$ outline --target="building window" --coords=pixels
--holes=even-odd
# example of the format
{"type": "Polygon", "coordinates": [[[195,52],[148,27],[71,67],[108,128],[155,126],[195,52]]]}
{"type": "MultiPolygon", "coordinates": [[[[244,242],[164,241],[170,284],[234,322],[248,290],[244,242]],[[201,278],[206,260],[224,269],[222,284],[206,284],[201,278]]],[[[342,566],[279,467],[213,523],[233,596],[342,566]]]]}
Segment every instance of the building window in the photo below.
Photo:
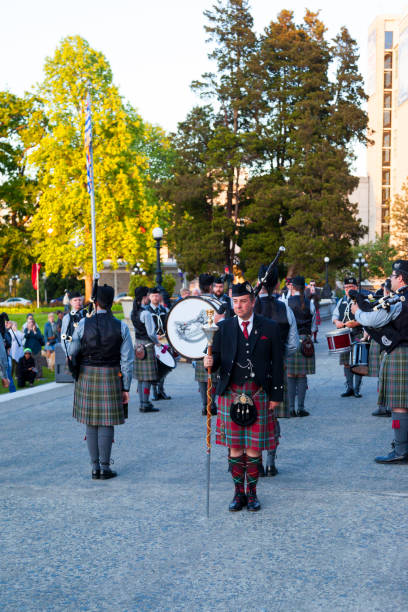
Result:
{"type": "Polygon", "coordinates": [[[387,49],[392,49],[393,45],[393,32],[391,31],[385,31],[384,48],[387,49]]]}
{"type": "Polygon", "coordinates": [[[391,92],[385,92],[384,95],[384,108],[389,109],[391,108],[392,104],[392,96],[391,92]]]}
{"type": "Polygon", "coordinates": [[[383,147],[391,147],[391,132],[389,131],[384,131],[383,134],[383,147]]]}
{"type": "Polygon", "coordinates": [[[382,172],[382,184],[387,186],[390,185],[390,170],[388,170],[384,169],[382,172]]]}
{"type": "Polygon", "coordinates": [[[382,191],[382,205],[388,204],[390,199],[390,188],[388,187],[384,188],[383,186],[382,191]]]}
{"type": "Polygon", "coordinates": [[[391,89],[392,87],[392,73],[391,71],[387,71],[385,72],[384,73],[384,89],[391,89]]]}
{"type": "Polygon", "coordinates": [[[384,128],[390,128],[391,126],[391,111],[389,110],[385,110],[383,114],[383,124],[384,128]]]}
{"type": "Polygon", "coordinates": [[[388,207],[382,207],[381,212],[381,220],[383,224],[387,223],[388,225],[389,221],[389,216],[390,212],[388,207]]]}
{"type": "Polygon", "coordinates": [[[382,236],[383,236],[390,233],[390,228],[389,224],[384,223],[383,225],[382,223],[382,236]]]}
{"type": "Polygon", "coordinates": [[[385,166],[390,166],[391,158],[391,150],[389,149],[383,149],[382,154],[382,165],[385,166]]]}
{"type": "Polygon", "coordinates": [[[392,53],[385,53],[384,58],[384,69],[392,69],[392,53]]]}

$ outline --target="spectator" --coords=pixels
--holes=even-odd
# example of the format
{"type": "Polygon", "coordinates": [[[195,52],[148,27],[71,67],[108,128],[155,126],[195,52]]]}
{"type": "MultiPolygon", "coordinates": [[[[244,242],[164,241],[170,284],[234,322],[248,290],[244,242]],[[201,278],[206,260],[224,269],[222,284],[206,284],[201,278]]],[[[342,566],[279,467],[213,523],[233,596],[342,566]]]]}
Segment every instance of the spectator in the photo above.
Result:
{"type": "Polygon", "coordinates": [[[37,372],[39,380],[43,377],[41,359],[41,347],[45,344],[43,336],[40,330],[37,326],[33,318],[31,319],[27,319],[27,326],[24,332],[25,343],[24,344],[25,348],[30,348],[34,359],[37,372]]]}
{"type": "Polygon", "coordinates": [[[10,332],[12,343],[10,352],[12,360],[12,376],[15,376],[19,359],[24,356],[24,336],[23,332],[19,331],[16,321],[10,321],[11,325],[10,332]]]}
{"type": "Polygon", "coordinates": [[[57,325],[55,321],[55,313],[48,313],[48,320],[45,325],[44,330],[45,346],[44,348],[46,352],[47,363],[50,370],[54,370],[55,358],[55,345],[57,344],[58,340],[57,325]]]}
{"type": "Polygon", "coordinates": [[[61,341],[61,337],[62,321],[64,316],[64,312],[60,310],[57,310],[57,318],[56,322],[57,330],[57,335],[58,339],[57,342],[60,343],[61,341]]]}
{"type": "Polygon", "coordinates": [[[6,352],[7,358],[7,377],[9,381],[9,392],[11,393],[16,391],[12,375],[12,362],[10,354],[10,351],[12,343],[12,339],[9,330],[11,326],[7,313],[3,312],[0,316],[0,334],[3,340],[6,352]]]}
{"type": "Polygon", "coordinates": [[[28,313],[26,316],[26,321],[23,325],[22,331],[24,332],[27,327],[28,321],[30,320],[34,321],[34,317],[32,313],[28,313]]]}
{"type": "Polygon", "coordinates": [[[17,374],[18,378],[17,380],[19,388],[24,388],[27,381],[31,387],[34,385],[34,381],[36,377],[37,370],[35,366],[35,361],[32,355],[32,352],[30,348],[25,348],[23,357],[20,358],[18,363],[17,370],[17,374]]]}
{"type": "Polygon", "coordinates": [[[5,347],[3,338],[0,333],[0,374],[2,385],[6,389],[9,385],[9,380],[7,375],[8,363],[8,359],[5,347]]]}
{"type": "Polygon", "coordinates": [[[182,288],[180,291],[180,299],[185,299],[187,297],[191,296],[191,291],[187,288],[182,288]]]}

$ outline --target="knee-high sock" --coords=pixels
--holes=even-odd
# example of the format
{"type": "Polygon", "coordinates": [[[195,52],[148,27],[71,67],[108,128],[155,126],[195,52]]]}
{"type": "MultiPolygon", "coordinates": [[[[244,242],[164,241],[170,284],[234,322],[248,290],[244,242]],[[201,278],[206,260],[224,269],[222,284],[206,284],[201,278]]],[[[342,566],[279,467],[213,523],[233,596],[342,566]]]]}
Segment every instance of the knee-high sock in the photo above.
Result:
{"type": "Polygon", "coordinates": [[[295,377],[288,377],[287,382],[287,390],[288,398],[289,410],[294,412],[295,406],[296,390],[297,382],[295,377]]]}
{"type": "Polygon", "coordinates": [[[268,450],[267,453],[266,465],[267,467],[271,467],[275,465],[276,453],[276,449],[272,450],[268,450]]]}
{"type": "Polygon", "coordinates": [[[354,391],[359,392],[362,382],[363,377],[360,375],[356,375],[358,374],[354,375],[354,391]]]}
{"type": "Polygon", "coordinates": [[[233,457],[229,456],[229,464],[232,477],[235,485],[235,489],[236,493],[244,493],[245,491],[244,486],[245,474],[246,458],[244,454],[237,457],[233,457]]]}
{"type": "Polygon", "coordinates": [[[98,442],[101,466],[106,469],[110,465],[111,451],[113,441],[114,433],[114,426],[98,426],[98,442]]]}
{"type": "Polygon", "coordinates": [[[202,403],[203,408],[206,409],[207,407],[207,382],[199,382],[199,387],[202,403]]]}
{"type": "Polygon", "coordinates": [[[158,392],[160,393],[164,393],[164,387],[165,377],[162,377],[158,382],[158,392]]]}
{"type": "Polygon", "coordinates": [[[392,412],[392,426],[394,435],[395,449],[398,455],[408,454],[408,413],[400,413],[392,412]]]}
{"type": "Polygon", "coordinates": [[[93,468],[95,471],[100,469],[99,457],[98,434],[98,426],[86,425],[86,438],[88,450],[93,468]]]}
{"type": "Polygon", "coordinates": [[[295,380],[297,380],[298,403],[298,408],[299,410],[304,409],[304,404],[307,388],[307,377],[305,376],[303,377],[299,377],[295,380]]]}
{"type": "Polygon", "coordinates": [[[344,366],[344,374],[346,378],[346,381],[347,389],[353,390],[353,374],[351,371],[350,367],[348,367],[344,366]]]}
{"type": "Polygon", "coordinates": [[[254,457],[246,456],[246,470],[247,490],[247,494],[252,496],[256,495],[256,489],[259,473],[259,464],[261,460],[261,457],[254,457]]]}
{"type": "Polygon", "coordinates": [[[138,386],[139,396],[140,406],[144,406],[148,403],[149,399],[151,383],[150,382],[140,381],[138,386]]]}

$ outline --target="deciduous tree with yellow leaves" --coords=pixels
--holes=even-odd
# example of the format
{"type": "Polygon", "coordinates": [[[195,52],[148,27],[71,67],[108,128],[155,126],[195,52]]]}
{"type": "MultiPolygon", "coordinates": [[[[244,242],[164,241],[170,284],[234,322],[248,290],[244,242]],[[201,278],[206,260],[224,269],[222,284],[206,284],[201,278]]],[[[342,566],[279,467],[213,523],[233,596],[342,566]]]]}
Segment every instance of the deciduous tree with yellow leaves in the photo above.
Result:
{"type": "MultiPolygon", "coordinates": [[[[93,147],[96,214],[96,245],[98,268],[108,258],[116,268],[118,260],[124,260],[131,264],[140,260],[146,267],[154,261],[153,239],[150,231],[167,213],[166,205],[160,203],[150,185],[148,150],[152,130],[129,105],[125,105],[112,79],[112,71],[104,55],[94,49],[80,36],[64,38],[53,56],[45,60],[45,78],[38,91],[47,119],[46,125],[33,125],[33,144],[38,143],[31,152],[30,162],[36,170],[40,195],[37,209],[30,227],[37,259],[45,264],[46,272],[58,272],[66,276],[74,270],[85,276],[87,296],[90,290],[92,269],[90,201],[86,186],[86,168],[84,148],[85,99],[88,89],[92,99],[93,147]]],[[[154,146],[166,150],[168,145],[163,133],[154,129],[154,146]]]]}

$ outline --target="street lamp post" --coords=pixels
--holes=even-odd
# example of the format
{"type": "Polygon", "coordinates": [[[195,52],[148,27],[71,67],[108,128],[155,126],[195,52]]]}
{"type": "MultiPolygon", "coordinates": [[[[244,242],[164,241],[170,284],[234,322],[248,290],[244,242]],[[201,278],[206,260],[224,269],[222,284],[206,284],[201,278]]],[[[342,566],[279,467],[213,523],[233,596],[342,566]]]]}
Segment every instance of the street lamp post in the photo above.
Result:
{"type": "Polygon", "coordinates": [[[161,290],[162,286],[162,274],[160,258],[160,244],[163,237],[163,230],[159,227],[153,228],[152,235],[156,242],[156,268],[155,272],[156,276],[156,284],[161,290]]]}
{"type": "Polygon", "coordinates": [[[328,265],[330,261],[329,257],[325,256],[327,257],[324,257],[325,269],[325,284],[322,291],[322,298],[326,299],[330,299],[332,296],[332,291],[329,283],[328,272],[328,265]]]}
{"type": "Polygon", "coordinates": [[[363,267],[367,268],[368,264],[364,258],[362,253],[359,253],[358,256],[353,264],[353,268],[358,268],[358,290],[361,291],[362,277],[362,269],[363,267]]]}

